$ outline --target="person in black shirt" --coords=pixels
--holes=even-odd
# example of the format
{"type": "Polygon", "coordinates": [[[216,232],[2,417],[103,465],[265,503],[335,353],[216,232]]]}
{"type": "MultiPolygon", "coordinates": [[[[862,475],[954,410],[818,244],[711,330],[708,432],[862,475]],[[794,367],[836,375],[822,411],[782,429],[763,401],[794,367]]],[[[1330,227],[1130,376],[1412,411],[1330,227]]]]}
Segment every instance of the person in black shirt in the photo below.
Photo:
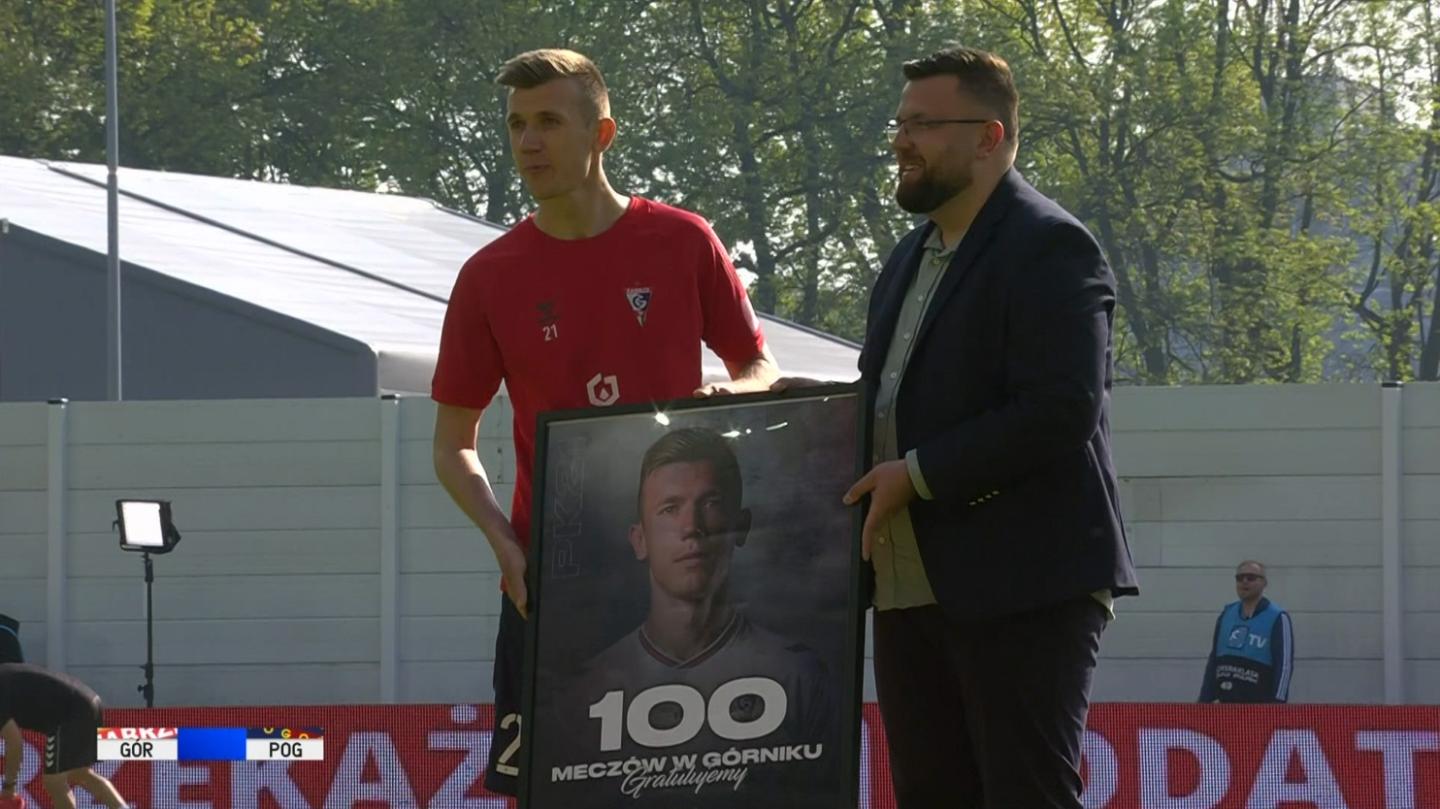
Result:
{"type": "Polygon", "coordinates": [[[95,692],[78,679],[24,663],[0,663],[0,733],[3,737],[5,753],[4,780],[0,787],[0,809],[24,809],[24,800],[15,793],[23,749],[22,728],[46,736],[43,783],[55,809],[76,809],[70,786],[83,787],[109,809],[124,809],[126,803],[110,782],[90,769],[97,759],[97,731],[102,723],[101,700],[95,692]]]}
{"type": "Polygon", "coordinates": [[[0,614],[0,663],[17,662],[24,662],[23,654],[18,635],[20,625],[18,621],[7,615],[0,614]]]}

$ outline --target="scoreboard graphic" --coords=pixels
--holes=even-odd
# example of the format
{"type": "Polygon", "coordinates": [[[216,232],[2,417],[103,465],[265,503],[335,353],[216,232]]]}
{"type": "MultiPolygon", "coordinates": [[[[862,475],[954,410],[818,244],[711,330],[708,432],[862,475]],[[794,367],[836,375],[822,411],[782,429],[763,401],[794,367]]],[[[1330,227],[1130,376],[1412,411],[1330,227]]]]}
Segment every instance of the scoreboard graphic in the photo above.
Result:
{"type": "Polygon", "coordinates": [[[104,727],[97,730],[97,751],[101,761],[324,761],[324,736],[322,727],[274,727],[252,728],[202,727],[183,728],[166,727],[104,727]]]}
{"type": "MultiPolygon", "coordinates": [[[[1091,707],[1085,732],[1082,805],[1089,809],[1135,809],[1141,807],[1360,809],[1440,809],[1440,706],[1097,704],[1091,707]]],[[[94,765],[131,805],[145,809],[499,809],[515,805],[483,788],[483,777],[496,721],[491,704],[407,704],[403,705],[245,706],[106,710],[114,736],[101,744],[172,739],[177,757],[184,727],[210,729],[265,725],[290,726],[292,739],[303,726],[324,727],[324,761],[223,761],[109,760],[94,765]]],[[[858,806],[862,809],[894,809],[888,748],[877,704],[864,706],[858,806]]],[[[24,730],[24,755],[16,792],[32,807],[47,807],[42,777],[45,736],[24,730]]],[[[769,809],[773,802],[739,803],[742,809],[769,809]]],[[[664,809],[694,806],[683,800],[664,809]]],[[[282,727],[269,733],[284,740],[282,727]]]]}

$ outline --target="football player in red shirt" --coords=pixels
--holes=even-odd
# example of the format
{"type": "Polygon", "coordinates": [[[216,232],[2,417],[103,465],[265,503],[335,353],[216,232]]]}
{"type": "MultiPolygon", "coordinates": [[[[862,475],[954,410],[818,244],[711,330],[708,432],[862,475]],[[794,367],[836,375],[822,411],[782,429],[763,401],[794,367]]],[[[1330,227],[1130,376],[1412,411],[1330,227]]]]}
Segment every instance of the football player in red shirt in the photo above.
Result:
{"type": "Polygon", "coordinates": [[[513,159],[538,206],[534,214],[476,253],[462,268],[448,304],[431,395],[438,403],[434,442],[436,474],[457,504],[484,533],[499,563],[504,588],[494,670],[497,723],[485,785],[492,791],[515,795],[524,630],[526,549],[529,536],[534,432],[538,412],[767,389],[779,375],[744,289],[724,248],[702,217],[657,202],[618,194],[606,179],[601,158],[617,136],[602,75],[588,58],[569,50],[542,50],[523,53],[504,64],[496,81],[510,89],[506,122],[513,159]],[[513,407],[517,475],[510,519],[498,504],[476,451],[476,432],[481,416],[503,381],[513,407]],[[707,385],[702,383],[702,341],[725,361],[731,382],[707,385]]]}

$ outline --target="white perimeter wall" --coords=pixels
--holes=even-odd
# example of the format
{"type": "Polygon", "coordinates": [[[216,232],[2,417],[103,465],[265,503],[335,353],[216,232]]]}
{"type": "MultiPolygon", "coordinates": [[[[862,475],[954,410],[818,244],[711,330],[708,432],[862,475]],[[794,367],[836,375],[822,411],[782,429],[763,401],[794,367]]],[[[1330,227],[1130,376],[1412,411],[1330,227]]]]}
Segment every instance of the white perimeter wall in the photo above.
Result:
{"type": "MultiPolygon", "coordinates": [[[[120,497],[170,499],[183,540],[174,553],[154,558],[157,705],[489,701],[499,578],[487,546],[434,480],[429,453],[434,404],[418,399],[0,404],[0,611],[20,619],[28,658],[78,674],[115,706],[138,706],[145,637],[141,557],[118,549],[113,501],[120,497]]],[[[1392,699],[1440,704],[1440,491],[1440,384],[1386,391],[1370,386],[1127,388],[1115,392],[1114,435],[1124,505],[1143,595],[1118,602],[1119,617],[1104,637],[1094,696],[1101,701],[1190,701],[1196,697],[1216,614],[1233,597],[1233,566],[1249,556],[1269,564],[1271,596],[1294,615],[1297,657],[1292,701],[1375,703],[1386,701],[1386,595],[1395,607],[1390,633],[1392,699]],[[1397,552],[1387,581],[1383,540],[1388,526],[1397,552]],[[1393,494],[1386,509],[1387,464],[1393,494]]],[[[500,497],[508,504],[514,473],[508,407],[502,398],[482,422],[482,451],[500,497]]]]}

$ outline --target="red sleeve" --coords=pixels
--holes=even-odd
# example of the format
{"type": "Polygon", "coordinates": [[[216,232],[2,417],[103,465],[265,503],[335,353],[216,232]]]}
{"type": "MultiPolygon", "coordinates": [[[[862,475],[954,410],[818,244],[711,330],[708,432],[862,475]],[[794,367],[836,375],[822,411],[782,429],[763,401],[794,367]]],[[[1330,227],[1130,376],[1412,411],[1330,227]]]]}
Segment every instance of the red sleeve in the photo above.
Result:
{"type": "Polygon", "coordinates": [[[749,363],[762,354],[765,343],[763,334],[744,287],[725,249],[709,226],[701,219],[700,224],[706,239],[699,261],[699,290],[702,314],[704,319],[702,339],[722,360],[737,364],[749,363]]]}
{"type": "Polygon", "coordinates": [[[443,325],[436,367],[432,382],[432,398],[439,403],[481,410],[488,405],[495,394],[503,377],[503,362],[486,315],[480,274],[468,261],[456,281],[449,300],[443,325]]]}

